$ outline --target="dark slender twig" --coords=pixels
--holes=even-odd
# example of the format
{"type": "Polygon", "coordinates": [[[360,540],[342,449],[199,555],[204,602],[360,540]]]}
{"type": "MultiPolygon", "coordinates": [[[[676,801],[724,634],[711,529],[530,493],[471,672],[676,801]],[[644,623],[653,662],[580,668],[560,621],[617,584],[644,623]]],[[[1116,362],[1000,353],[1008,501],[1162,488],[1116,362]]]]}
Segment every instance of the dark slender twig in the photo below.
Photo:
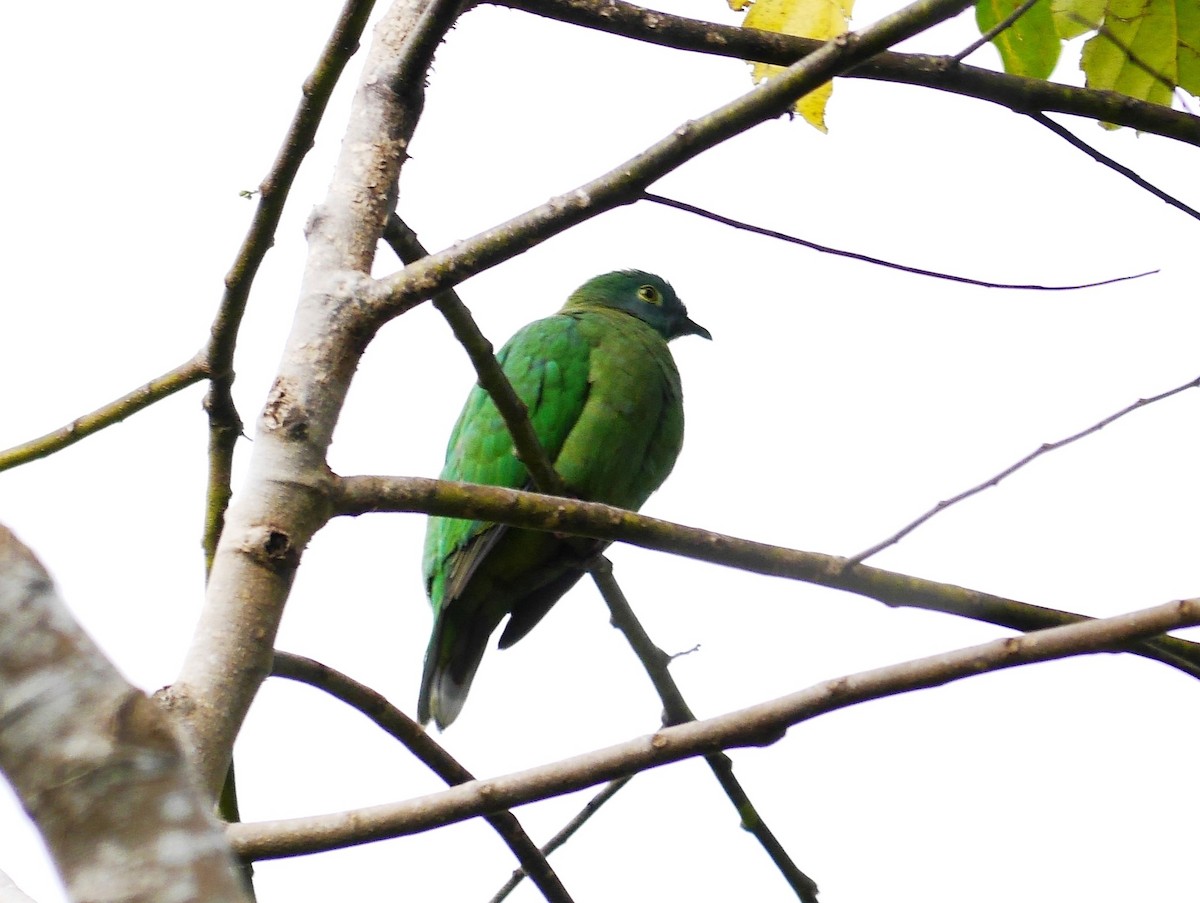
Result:
{"type": "MultiPolygon", "coordinates": [[[[452,289],[434,296],[431,303],[446,319],[456,338],[466,351],[476,371],[480,383],[489,393],[511,436],[519,458],[528,471],[535,486],[549,494],[565,494],[565,486],[539,442],[528,416],[528,409],[518,396],[495,358],[492,345],[478,328],[470,312],[452,289]]],[[[394,213],[385,228],[384,238],[405,265],[425,257],[428,253],[412,230],[394,213]]]]}
{"type": "MultiPolygon", "coordinates": [[[[601,790],[561,829],[541,847],[542,854],[547,857],[565,843],[607,802],[631,780],[632,775],[611,781],[601,790]]],[[[498,890],[488,903],[502,903],[520,883],[526,875],[524,869],[517,869],[504,885],[498,890]]]]}
{"type": "Polygon", "coordinates": [[[1088,144],[1064,127],[1040,113],[1028,113],[1030,118],[1051,131],[1098,162],[1131,180],[1137,185],[1170,205],[1175,207],[1193,218],[1200,219],[1200,212],[1150,183],[1138,174],[1088,144]]]}
{"type": "Polygon", "coordinates": [[[1046,291],[1067,291],[1092,288],[1140,278],[1158,273],[1158,269],[1135,274],[1122,276],[1084,284],[1049,286],[1045,285],[996,283],[938,272],[896,263],[854,252],[832,248],[801,238],[734,219],[692,204],[644,191],[641,199],[690,213],[731,227],[802,246],[823,253],[847,258],[904,272],[960,283],[989,288],[1046,291]]]}
{"type": "MultiPolygon", "coordinates": [[[[1200,118],[1159,104],[1138,100],[1114,91],[1082,88],[955,63],[949,56],[884,52],[853,68],[841,76],[906,84],[977,98],[1020,112],[1058,112],[1121,125],[1200,146],[1200,118]]],[[[666,47],[704,54],[785,66],[821,47],[822,41],[672,15],[619,0],[493,0],[498,4],[600,31],[666,47]]]]}
{"type": "Polygon", "coordinates": [[[209,466],[203,544],[207,572],[211,567],[231,493],[232,459],[236,443],[243,433],[243,424],[232,399],[233,361],[238,333],[255,276],[273,241],[290,190],[301,164],[311,146],[333,90],[351,56],[355,53],[375,0],[347,0],[315,66],[302,85],[302,97],[272,167],[256,192],[258,198],[252,222],[225,280],[225,290],[213,322],[206,357],[211,380],[204,404],[209,418],[209,466]]]}
{"type": "Polygon", "coordinates": [[[717,750],[743,746],[766,746],[779,741],[792,726],[864,702],[943,685],[974,676],[1038,662],[1109,651],[1174,629],[1200,624],[1200,600],[1190,599],[1113,617],[997,640],[826,681],[805,690],[716,717],[667,728],[602,749],[519,772],[461,785],[424,797],[329,815],[229,826],[227,836],[238,854],[262,859],[300,855],[421,832],[508,807],[583,789],[615,778],[717,750]]]}
{"type": "MultiPolygon", "coordinates": [[[[331,502],[337,515],[355,515],[377,512],[417,512],[482,520],[625,543],[770,576],[782,577],[870,597],[892,607],[914,607],[984,621],[1024,632],[1088,620],[1085,616],[1047,607],[1032,605],[958,586],[926,580],[861,564],[853,566],[844,558],[761,543],[668,522],[605,505],[494,487],[410,477],[353,476],[334,479],[331,502]]],[[[1142,642],[1121,650],[1155,659],[1200,680],[1200,645],[1171,636],[1142,642]]]]}
{"type": "Polygon", "coordinates": [[[1200,376],[1189,382],[1149,398],[1142,398],[1081,431],[1057,441],[1043,444],[1027,455],[1003,470],[984,481],[947,499],[943,500],[887,538],[848,559],[847,566],[857,565],[881,551],[895,544],[936,515],[958,503],[998,484],[1003,480],[1043,455],[1064,447],[1096,432],[1128,414],[1192,388],[1200,387],[1200,376]]]}
{"type": "Polygon", "coordinates": [[[0,472],[47,456],[70,446],[84,438],[117,423],[167,397],[205,379],[209,375],[202,355],[197,355],[163,375],[90,413],[81,416],[55,431],[0,452],[0,472]]]}
{"type": "MultiPolygon", "coordinates": [[[[398,740],[418,759],[450,786],[474,780],[473,776],[451,756],[419,725],[377,692],[341,672],[309,658],[276,650],[272,672],[273,676],[304,683],[323,691],[360,712],[388,734],[398,740]]],[[[552,903],[570,903],[571,897],[541,852],[528,836],[511,812],[500,811],[484,817],[509,847],[546,899],[552,903]]]]}
{"type": "Polygon", "coordinates": [[[969,56],[985,44],[993,40],[1000,34],[1011,27],[1022,16],[1039,0],[1026,0],[1007,16],[957,54],[951,57],[952,61],[957,64],[969,56]]]}
{"type": "MultiPolygon", "coordinates": [[[[597,556],[590,572],[610,611],[613,623],[624,635],[649,676],[663,704],[663,725],[667,727],[694,721],[695,716],[669,671],[670,657],[656,645],[645,630],[613,576],[611,562],[603,555],[597,556]]],[[[799,868],[766,823],[734,774],[732,760],[723,752],[714,752],[703,757],[740,817],[741,827],[754,836],[802,903],[817,903],[818,885],[799,868]]]]}

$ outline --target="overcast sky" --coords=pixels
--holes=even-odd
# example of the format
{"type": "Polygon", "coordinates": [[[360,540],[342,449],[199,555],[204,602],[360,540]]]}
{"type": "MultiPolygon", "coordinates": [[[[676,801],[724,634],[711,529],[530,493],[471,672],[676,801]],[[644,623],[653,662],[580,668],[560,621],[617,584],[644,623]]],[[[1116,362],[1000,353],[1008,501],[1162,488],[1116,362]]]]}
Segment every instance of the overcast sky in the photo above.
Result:
{"type": "MultiPolygon", "coordinates": [[[[588,276],[634,266],[666,276],[714,339],[673,343],[686,391],[687,439],[675,473],[643,510],[669,520],[807,550],[851,555],[1039,446],[1197,376],[1196,224],[1028,120],[999,107],[913,87],[839,81],[824,136],[801,122],[773,121],[690,163],[655,186],[657,192],[828,245],[972,277],[1019,283],[1073,284],[1158,268],[1148,279],[1077,293],[1029,293],[969,288],[828,257],[644,203],[610,213],[460,286],[461,294],[496,345],[526,322],[550,313],[588,276]]],[[[0,447],[46,432],[183,362],[201,345],[254,204],[238,196],[265,175],[338,5],[225,2],[202,5],[7,4],[1,12],[7,313],[0,334],[0,376],[7,388],[0,447]]],[[[797,727],[772,748],[734,752],[735,769],[771,826],[829,903],[1193,900],[1196,792],[1185,767],[1199,742],[1200,685],[1162,665],[1125,655],[1022,668],[837,713],[797,727]]],[[[401,213],[433,250],[570,190],[750,87],[746,65],[645,46],[504,10],[471,12],[440,50],[401,189],[401,213]]],[[[1137,413],[939,517],[872,564],[1057,608],[1105,616],[1196,594],[1198,391],[1137,413]]],[[[0,474],[0,518],[41,556],[81,621],[130,680],[149,691],[173,680],[202,600],[201,528],[207,430],[196,387],[50,459],[0,474]]],[[[618,546],[615,573],[653,636],[668,653],[700,647],[672,666],[694,711],[711,716],[841,675],[1006,635],[999,628],[618,546]]],[[[661,706],[593,589],[583,583],[517,648],[488,654],[464,712],[442,741],[477,776],[497,775],[651,732],[661,706]]],[[[661,897],[785,901],[792,897],[699,761],[639,776],[552,861],[577,901],[661,897]]],[[[422,517],[379,515],[330,524],[309,547],[281,629],[278,646],[341,668],[413,712],[430,619],[419,576],[422,517]]],[[[440,783],[362,718],[306,687],[268,682],[235,750],[247,820],[335,811],[433,792],[440,783]]],[[[444,323],[427,305],[386,326],[364,357],[330,454],[336,472],[437,475],[446,437],[474,376],[444,323]]],[[[259,900],[487,900],[515,867],[509,851],[478,821],[429,834],[258,867],[259,900]]],[[[250,425],[263,401],[290,323],[304,258],[303,221],[327,186],[359,61],[354,60],[302,172],[251,300],[239,346],[235,398],[250,425]]],[[[1079,135],[1196,206],[1194,148],[1063,118],[1079,135]]],[[[0,794],[0,868],[40,903],[63,899],[39,839],[6,788],[0,794]]],[[[522,824],[542,842],[583,804],[588,793],[520,809],[522,824]]],[[[969,43],[974,23],[966,15],[906,48],[950,53],[969,43]]],[[[662,2],[660,9],[736,22],[724,2],[662,2]]],[[[1078,84],[1076,41],[1055,77],[1078,84]]],[[[856,28],[894,7],[862,0],[856,28]]],[[[377,275],[398,266],[382,250],[377,275]]],[[[989,47],[970,62],[997,64],[989,47]]]]}

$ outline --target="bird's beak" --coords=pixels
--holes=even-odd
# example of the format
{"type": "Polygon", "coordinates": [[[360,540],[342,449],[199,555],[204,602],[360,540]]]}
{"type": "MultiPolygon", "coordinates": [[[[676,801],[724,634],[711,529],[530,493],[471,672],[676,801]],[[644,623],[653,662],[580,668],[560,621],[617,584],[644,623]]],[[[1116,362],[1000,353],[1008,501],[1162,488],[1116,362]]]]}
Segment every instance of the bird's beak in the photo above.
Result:
{"type": "Polygon", "coordinates": [[[712,337],[709,331],[705,328],[686,316],[676,331],[676,337],[691,334],[700,336],[711,341],[712,337]]]}

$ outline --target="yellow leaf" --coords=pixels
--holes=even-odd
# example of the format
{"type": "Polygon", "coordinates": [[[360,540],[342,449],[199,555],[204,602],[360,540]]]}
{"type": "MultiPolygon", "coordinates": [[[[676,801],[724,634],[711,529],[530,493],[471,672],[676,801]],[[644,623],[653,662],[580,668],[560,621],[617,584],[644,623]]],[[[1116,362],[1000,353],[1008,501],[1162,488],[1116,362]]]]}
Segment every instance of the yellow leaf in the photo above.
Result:
{"type": "MultiPolygon", "coordinates": [[[[805,37],[826,40],[846,32],[854,0],[755,0],[743,22],[744,26],[805,37]]],[[[796,102],[795,109],[805,120],[823,132],[827,131],[824,121],[825,107],[832,92],[832,83],[827,83],[796,102]]],[[[780,71],[782,67],[755,62],[753,66],[753,78],[756,83],[763,81],[780,71]]],[[[744,8],[748,0],[728,0],[734,9],[744,8]]]]}

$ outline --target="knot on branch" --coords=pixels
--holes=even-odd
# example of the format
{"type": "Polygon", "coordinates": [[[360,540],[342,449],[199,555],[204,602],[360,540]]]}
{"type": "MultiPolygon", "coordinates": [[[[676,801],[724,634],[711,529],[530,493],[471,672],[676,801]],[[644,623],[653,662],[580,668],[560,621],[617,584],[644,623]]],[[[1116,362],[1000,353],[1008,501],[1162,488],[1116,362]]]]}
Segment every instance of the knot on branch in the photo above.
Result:
{"type": "Polygon", "coordinates": [[[269,524],[258,524],[248,530],[240,546],[240,550],[262,565],[278,573],[295,569],[299,565],[300,551],[293,542],[290,533],[269,524]]]}
{"type": "Polygon", "coordinates": [[[307,436],[310,419],[308,414],[296,395],[292,382],[284,377],[278,377],[272,386],[261,416],[262,429],[271,432],[283,432],[289,439],[302,440],[307,436]]]}

